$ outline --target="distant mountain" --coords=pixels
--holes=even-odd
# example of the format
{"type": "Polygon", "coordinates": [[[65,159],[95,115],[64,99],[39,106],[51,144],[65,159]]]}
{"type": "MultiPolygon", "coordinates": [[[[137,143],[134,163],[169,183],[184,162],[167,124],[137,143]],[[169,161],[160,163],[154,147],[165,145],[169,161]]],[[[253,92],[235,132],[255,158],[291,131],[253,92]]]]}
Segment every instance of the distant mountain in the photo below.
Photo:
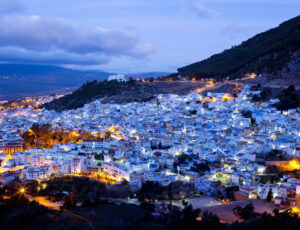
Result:
{"type": "Polygon", "coordinates": [[[155,78],[160,77],[167,76],[171,73],[167,72],[148,72],[144,73],[140,73],[126,74],[125,76],[128,78],[132,77],[133,78],[142,78],[140,79],[152,77],[155,78]]]}
{"type": "Polygon", "coordinates": [[[0,64],[0,100],[7,100],[16,99],[21,97],[32,96],[47,95],[45,94],[64,92],[71,91],[77,88],[87,81],[97,80],[101,81],[107,78],[111,74],[100,71],[82,71],[69,69],[56,66],[21,64],[0,64]]]}
{"type": "Polygon", "coordinates": [[[243,74],[252,72],[270,74],[278,74],[282,76],[293,77],[300,77],[300,16],[298,16],[281,24],[275,28],[259,34],[240,44],[204,60],[178,69],[178,73],[170,76],[175,78],[179,75],[191,78],[194,77],[198,78],[209,77],[213,77],[219,80],[228,77],[232,78],[232,79],[241,77],[243,74]]]}

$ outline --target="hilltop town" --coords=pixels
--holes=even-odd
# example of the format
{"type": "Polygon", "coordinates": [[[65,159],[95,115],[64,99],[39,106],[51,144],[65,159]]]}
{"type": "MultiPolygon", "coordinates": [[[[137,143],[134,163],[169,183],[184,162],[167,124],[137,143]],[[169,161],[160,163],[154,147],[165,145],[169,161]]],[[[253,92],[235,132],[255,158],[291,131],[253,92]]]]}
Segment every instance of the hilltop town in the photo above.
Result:
{"type": "MultiPolygon", "coordinates": [[[[210,81],[204,88],[196,89],[185,95],[169,94],[160,94],[148,102],[134,102],[122,104],[102,103],[102,98],[93,101],[78,109],[59,112],[43,109],[41,105],[62,96],[51,96],[32,99],[27,99],[31,106],[10,105],[6,110],[5,105],[0,112],[0,124],[1,166],[0,181],[3,186],[15,180],[25,182],[38,180],[42,184],[55,176],[73,175],[95,179],[104,182],[113,189],[116,185],[129,187],[126,195],[143,200],[167,199],[165,200],[182,199],[198,194],[229,202],[253,199],[268,200],[282,209],[292,208],[299,204],[300,188],[300,123],[299,108],[280,111],[274,105],[280,101],[276,99],[254,102],[253,97],[262,93],[254,87],[246,85],[237,88],[235,95],[207,90],[214,87],[210,81]],[[171,195],[167,193],[148,195],[140,193],[142,187],[151,182],[155,186],[166,188],[179,183],[178,191],[171,195]],[[62,136],[56,136],[59,131],[62,136]]],[[[122,192],[118,195],[122,197],[122,192]]]]}

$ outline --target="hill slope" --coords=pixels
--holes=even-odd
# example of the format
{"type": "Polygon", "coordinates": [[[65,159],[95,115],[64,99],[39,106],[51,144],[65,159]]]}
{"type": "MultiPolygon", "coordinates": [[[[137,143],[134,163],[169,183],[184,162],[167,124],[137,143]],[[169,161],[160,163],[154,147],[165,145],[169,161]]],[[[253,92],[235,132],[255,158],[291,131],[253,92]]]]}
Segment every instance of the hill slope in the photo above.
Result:
{"type": "Polygon", "coordinates": [[[222,53],[214,55],[209,58],[204,60],[178,69],[178,74],[174,75],[175,78],[178,75],[200,78],[207,77],[213,77],[219,80],[227,77],[236,78],[246,73],[252,72],[261,73],[276,73],[277,71],[281,71],[293,77],[299,76],[300,68],[300,16],[299,16],[281,24],[275,28],[259,34],[253,37],[239,45],[224,51],[222,53]],[[295,64],[298,65],[295,69],[295,64]]]}
{"type": "Polygon", "coordinates": [[[168,94],[172,93],[181,94],[186,94],[193,90],[203,87],[206,84],[198,82],[147,82],[135,81],[131,80],[126,82],[108,81],[104,81],[100,82],[96,81],[88,82],[72,93],[50,102],[43,105],[44,108],[48,110],[54,110],[58,112],[66,110],[76,109],[82,107],[86,104],[91,102],[97,99],[102,99],[101,102],[104,103],[116,103],[121,104],[133,102],[146,102],[155,99],[156,95],[161,94],[168,94]]]}
{"type": "Polygon", "coordinates": [[[0,64],[0,100],[9,100],[27,96],[33,96],[44,95],[52,93],[63,92],[72,90],[78,87],[84,83],[84,82],[96,79],[99,80],[104,80],[110,74],[105,72],[97,71],[81,71],[64,68],[55,66],[41,65],[17,64],[0,64]]]}
{"type": "Polygon", "coordinates": [[[128,78],[132,77],[135,78],[140,78],[140,79],[152,77],[155,78],[169,75],[171,73],[163,72],[148,72],[144,73],[140,73],[126,74],[125,76],[128,78]]]}

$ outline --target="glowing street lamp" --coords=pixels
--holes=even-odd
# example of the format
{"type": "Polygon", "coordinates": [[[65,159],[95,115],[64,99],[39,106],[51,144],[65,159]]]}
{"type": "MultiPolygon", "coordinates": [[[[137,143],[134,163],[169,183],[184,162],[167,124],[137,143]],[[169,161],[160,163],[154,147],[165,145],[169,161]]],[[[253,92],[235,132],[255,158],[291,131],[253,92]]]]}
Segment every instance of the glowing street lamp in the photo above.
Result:
{"type": "Polygon", "coordinates": [[[23,188],[22,185],[19,189],[19,193],[21,194],[25,194],[26,190],[24,186],[23,188]]]}

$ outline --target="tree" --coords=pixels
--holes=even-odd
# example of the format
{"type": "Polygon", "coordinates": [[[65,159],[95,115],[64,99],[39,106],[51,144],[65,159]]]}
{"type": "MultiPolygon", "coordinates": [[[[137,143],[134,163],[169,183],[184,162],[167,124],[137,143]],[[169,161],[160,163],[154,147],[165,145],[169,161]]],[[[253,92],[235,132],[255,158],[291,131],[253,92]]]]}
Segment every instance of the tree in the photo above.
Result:
{"type": "Polygon", "coordinates": [[[205,171],[210,171],[210,169],[207,162],[203,163],[194,163],[194,164],[191,168],[192,171],[202,174],[204,174],[205,171]]]}
{"type": "Polygon", "coordinates": [[[251,118],[250,127],[252,127],[256,124],[256,120],[253,118],[251,118]]]}
{"type": "Polygon", "coordinates": [[[62,207],[63,209],[67,209],[68,210],[73,208],[74,206],[70,199],[67,199],[64,203],[62,207]]]}
{"type": "Polygon", "coordinates": [[[90,199],[86,199],[82,202],[81,207],[84,207],[89,208],[93,207],[94,204],[92,203],[90,199]]]}
{"type": "Polygon", "coordinates": [[[187,205],[181,212],[177,207],[173,207],[168,217],[167,221],[168,229],[177,230],[186,229],[191,230],[195,229],[199,229],[199,223],[197,220],[200,214],[201,210],[199,209],[193,209],[191,205],[187,205]]]}
{"type": "Polygon", "coordinates": [[[162,145],[161,140],[158,145],[158,149],[162,149],[162,145]]]}
{"type": "Polygon", "coordinates": [[[109,131],[108,130],[105,134],[105,139],[107,139],[111,138],[112,133],[109,131]]]}
{"type": "Polygon", "coordinates": [[[241,113],[243,117],[248,118],[252,118],[252,112],[249,110],[242,110],[241,113]]]}
{"type": "Polygon", "coordinates": [[[272,188],[270,188],[268,193],[267,196],[266,200],[270,202],[272,201],[273,197],[273,195],[272,188]]]}
{"type": "Polygon", "coordinates": [[[71,190],[72,190],[70,198],[70,200],[75,207],[77,202],[78,196],[78,192],[76,187],[73,183],[71,190]]]}
{"type": "Polygon", "coordinates": [[[195,115],[197,112],[197,110],[193,110],[189,111],[191,115],[195,115]]]}
{"type": "Polygon", "coordinates": [[[94,157],[95,160],[102,160],[103,162],[104,158],[104,154],[100,153],[102,154],[95,154],[94,157]]]}
{"type": "Polygon", "coordinates": [[[182,203],[185,208],[188,204],[188,202],[184,200],[182,200],[182,203]]]}
{"type": "Polygon", "coordinates": [[[234,214],[241,220],[247,220],[253,217],[255,213],[254,212],[254,207],[251,201],[249,204],[242,208],[240,205],[239,207],[239,205],[234,208],[233,209],[234,214]]]}
{"type": "Polygon", "coordinates": [[[231,199],[233,200],[234,198],[234,192],[239,191],[239,186],[227,186],[225,189],[226,194],[226,198],[231,199]]]}
{"type": "Polygon", "coordinates": [[[200,223],[201,228],[198,229],[215,229],[213,230],[223,229],[222,227],[222,223],[220,221],[218,216],[212,213],[208,213],[207,211],[203,213],[202,220],[200,223]]]}

